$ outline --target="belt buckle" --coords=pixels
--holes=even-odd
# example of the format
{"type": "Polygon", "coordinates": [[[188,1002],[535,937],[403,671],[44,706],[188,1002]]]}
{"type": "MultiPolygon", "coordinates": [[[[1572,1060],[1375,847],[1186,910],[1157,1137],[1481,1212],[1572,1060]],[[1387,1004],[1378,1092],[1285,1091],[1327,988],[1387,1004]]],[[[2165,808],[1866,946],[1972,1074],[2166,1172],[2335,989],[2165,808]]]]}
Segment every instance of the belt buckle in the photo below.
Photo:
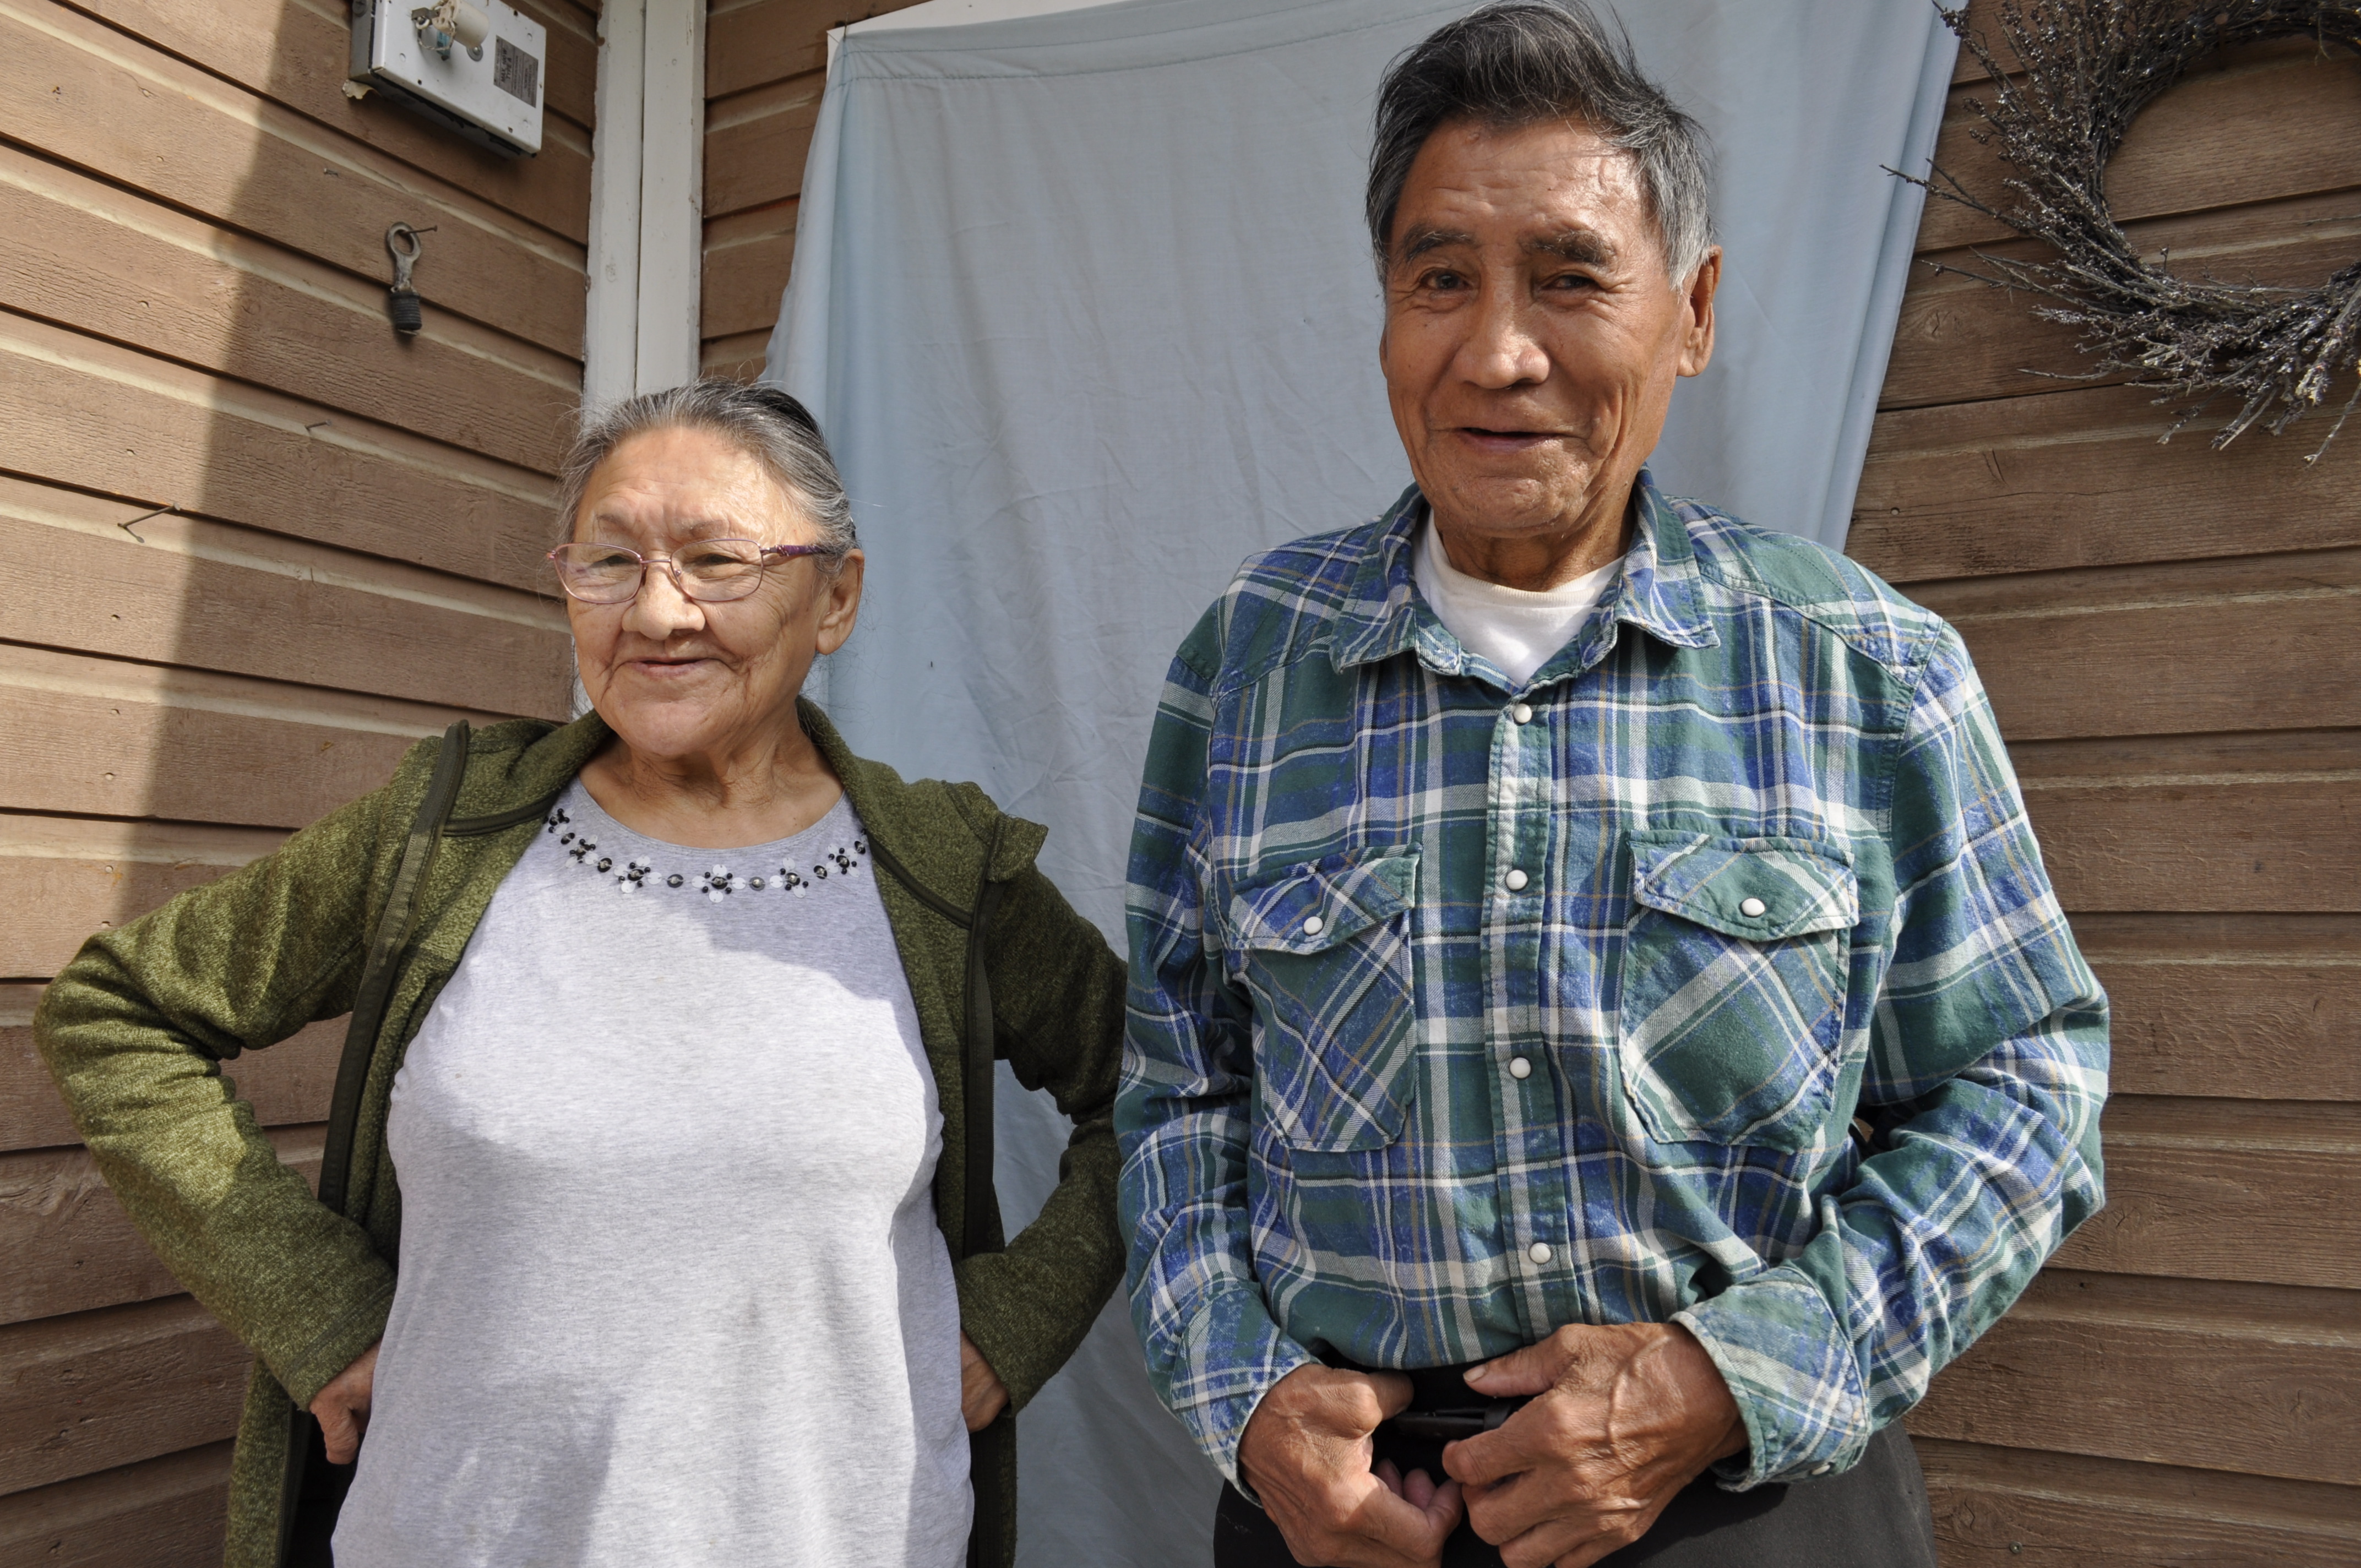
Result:
{"type": "Polygon", "coordinates": [[[1522,1398],[1488,1400],[1471,1405],[1446,1407],[1426,1411],[1406,1411],[1381,1423],[1381,1427],[1402,1436],[1449,1442],[1497,1430],[1527,1401],[1522,1398]]]}

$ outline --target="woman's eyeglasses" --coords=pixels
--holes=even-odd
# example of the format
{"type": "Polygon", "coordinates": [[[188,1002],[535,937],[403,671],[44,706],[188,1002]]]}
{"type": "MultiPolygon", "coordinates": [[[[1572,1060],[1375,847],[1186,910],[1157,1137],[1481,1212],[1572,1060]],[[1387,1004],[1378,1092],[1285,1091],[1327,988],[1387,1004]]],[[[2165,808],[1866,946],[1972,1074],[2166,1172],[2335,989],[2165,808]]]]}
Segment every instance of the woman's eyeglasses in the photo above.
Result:
{"type": "Polygon", "coordinates": [[[691,542],[669,555],[646,556],[620,545],[573,542],[548,553],[566,595],[592,604],[620,604],[636,598],[648,566],[663,567],[683,597],[697,602],[721,602],[745,598],[755,592],[771,560],[840,554],[839,547],[828,544],[763,545],[752,539],[721,538],[691,542]]]}

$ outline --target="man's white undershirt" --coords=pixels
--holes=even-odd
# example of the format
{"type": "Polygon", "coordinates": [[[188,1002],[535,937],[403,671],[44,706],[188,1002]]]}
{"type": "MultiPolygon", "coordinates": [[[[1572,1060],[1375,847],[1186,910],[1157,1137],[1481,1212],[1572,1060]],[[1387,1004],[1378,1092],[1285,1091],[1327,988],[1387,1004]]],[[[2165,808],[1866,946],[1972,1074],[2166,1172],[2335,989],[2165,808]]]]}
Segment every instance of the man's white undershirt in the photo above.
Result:
{"type": "Polygon", "coordinates": [[[1413,561],[1416,585],[1439,620],[1469,652],[1482,656],[1520,686],[1571,640],[1616,576],[1622,562],[1618,560],[1559,587],[1537,592],[1508,587],[1464,574],[1452,565],[1431,521],[1422,529],[1413,561]]]}

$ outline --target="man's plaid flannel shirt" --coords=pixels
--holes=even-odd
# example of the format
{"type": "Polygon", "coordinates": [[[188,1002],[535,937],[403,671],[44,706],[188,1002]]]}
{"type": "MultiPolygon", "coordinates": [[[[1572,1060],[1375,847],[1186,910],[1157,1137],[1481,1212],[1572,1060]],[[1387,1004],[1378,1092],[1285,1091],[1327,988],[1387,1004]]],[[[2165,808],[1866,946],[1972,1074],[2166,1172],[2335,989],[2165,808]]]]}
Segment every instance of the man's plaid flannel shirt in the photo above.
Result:
{"type": "Polygon", "coordinates": [[[1262,1393],[1323,1346],[1369,1366],[1441,1366],[1500,1354],[1568,1324],[1678,1321],[1709,1351],[1741,1408],[1752,1448],[1719,1471],[1739,1487],[1841,1470],[2013,1301],[2047,1255],[2102,1202],[2098,1123],[2107,1066],[2107,1007],[2054,898],[1984,695],[1957,633],[1841,555],[1658,493],[1643,473],[1622,575],[1567,646],[1519,687],[1456,642],[1414,590],[1411,549],[1427,511],[1415,488],[1377,522],[1253,556],[1178,652],[1157,718],[1130,858],[1131,1019],[1117,1113],[1132,1310],[1156,1388],[1226,1475],[1262,1393]]]}

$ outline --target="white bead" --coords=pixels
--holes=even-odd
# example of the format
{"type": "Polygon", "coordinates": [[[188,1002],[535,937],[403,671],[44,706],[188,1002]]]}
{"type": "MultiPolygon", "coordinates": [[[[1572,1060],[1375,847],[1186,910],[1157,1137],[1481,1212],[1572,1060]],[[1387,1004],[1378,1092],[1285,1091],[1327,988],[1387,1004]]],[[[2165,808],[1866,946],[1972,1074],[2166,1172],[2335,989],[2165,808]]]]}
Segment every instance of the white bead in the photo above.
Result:
{"type": "Polygon", "coordinates": [[[1315,914],[1306,918],[1301,926],[1305,936],[1317,936],[1324,929],[1324,922],[1323,917],[1315,914]]]}
{"type": "Polygon", "coordinates": [[[1546,1265],[1554,1255],[1552,1247],[1546,1242],[1537,1241],[1528,1248],[1528,1255],[1534,1264],[1546,1265]]]}
{"type": "Polygon", "coordinates": [[[1512,1058],[1508,1065],[1508,1069],[1511,1077],[1521,1080],[1529,1078],[1532,1072],[1532,1064],[1527,1058],[1521,1056],[1512,1058]]]}
{"type": "Polygon", "coordinates": [[[1529,880],[1526,873],[1521,869],[1512,869],[1508,872],[1504,880],[1506,887],[1512,893],[1523,890],[1527,885],[1529,880]]]}
{"type": "Polygon", "coordinates": [[[1766,913],[1767,905],[1760,897],[1747,897],[1740,904],[1741,914],[1750,918],[1760,917],[1766,913]]]}

